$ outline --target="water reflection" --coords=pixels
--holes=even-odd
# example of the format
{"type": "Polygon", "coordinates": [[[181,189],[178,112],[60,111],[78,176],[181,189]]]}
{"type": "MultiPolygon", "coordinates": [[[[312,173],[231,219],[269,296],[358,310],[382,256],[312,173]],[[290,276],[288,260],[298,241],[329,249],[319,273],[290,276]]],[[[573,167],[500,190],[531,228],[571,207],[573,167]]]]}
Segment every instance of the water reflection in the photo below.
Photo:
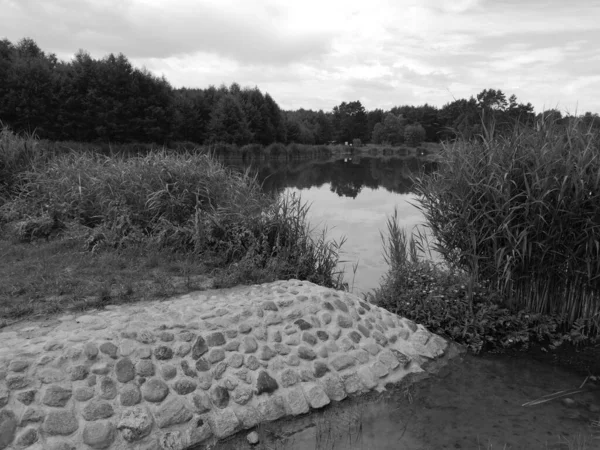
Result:
{"type": "Polygon", "coordinates": [[[408,194],[413,186],[409,175],[424,171],[431,171],[434,167],[434,163],[414,157],[394,158],[348,157],[335,160],[292,160],[288,161],[274,160],[253,161],[249,163],[239,160],[227,160],[223,161],[229,166],[244,169],[250,166],[258,175],[258,180],[262,183],[265,190],[271,192],[276,191],[280,192],[287,188],[302,190],[329,184],[331,191],[336,193],[340,196],[356,198],[364,188],[374,189],[383,188],[390,192],[401,194],[408,194]]]}
{"type": "Polygon", "coordinates": [[[433,163],[413,157],[409,158],[383,159],[363,157],[334,160],[287,161],[263,161],[249,165],[239,161],[225,161],[227,165],[243,170],[249,167],[257,173],[258,178],[267,192],[298,193],[302,199],[310,204],[309,217],[310,224],[317,229],[328,228],[328,237],[339,241],[344,235],[347,239],[341,257],[341,266],[346,270],[346,279],[355,293],[360,294],[379,286],[381,278],[388,269],[383,258],[380,231],[385,231],[387,218],[393,213],[394,207],[398,209],[400,225],[410,230],[416,225],[423,222],[423,216],[413,204],[416,198],[411,192],[412,184],[410,176],[419,172],[433,170],[433,163]],[[353,267],[357,264],[357,271],[353,274],[353,267]]]}

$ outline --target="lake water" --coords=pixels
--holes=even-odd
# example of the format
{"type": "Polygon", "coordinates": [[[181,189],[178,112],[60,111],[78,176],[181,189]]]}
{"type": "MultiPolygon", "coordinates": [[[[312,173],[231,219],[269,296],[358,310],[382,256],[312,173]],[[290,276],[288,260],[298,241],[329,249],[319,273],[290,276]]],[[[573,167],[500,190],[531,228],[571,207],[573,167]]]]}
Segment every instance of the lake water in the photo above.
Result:
{"type": "Polygon", "coordinates": [[[225,161],[227,165],[241,169],[249,167],[257,171],[258,177],[265,190],[296,194],[310,204],[309,217],[310,225],[317,230],[327,228],[329,238],[339,241],[344,235],[347,240],[342,248],[341,265],[345,270],[345,277],[353,292],[359,295],[378,286],[387,269],[382,253],[383,248],[380,232],[386,232],[387,219],[397,207],[400,225],[410,230],[423,222],[423,216],[414,205],[415,197],[411,192],[412,184],[410,176],[422,170],[427,171],[434,169],[432,162],[412,156],[399,158],[350,157],[332,160],[263,161],[245,164],[241,161],[225,161]],[[353,273],[353,267],[357,264],[357,271],[353,273]]]}

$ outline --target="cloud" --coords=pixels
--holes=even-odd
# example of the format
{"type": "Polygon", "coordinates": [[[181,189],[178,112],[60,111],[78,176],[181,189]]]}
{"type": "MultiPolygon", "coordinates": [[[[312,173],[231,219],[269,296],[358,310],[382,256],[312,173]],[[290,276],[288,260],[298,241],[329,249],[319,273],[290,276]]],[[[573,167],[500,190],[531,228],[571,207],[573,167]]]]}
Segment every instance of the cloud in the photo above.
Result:
{"type": "Polygon", "coordinates": [[[18,34],[24,30],[29,30],[29,35],[44,45],[63,52],[73,48],[73,43],[97,56],[121,52],[132,58],[163,58],[200,53],[212,53],[244,63],[284,64],[305,59],[317,60],[329,50],[331,37],[327,32],[321,30],[305,32],[289,29],[280,17],[281,13],[275,6],[267,4],[262,7],[247,3],[239,3],[217,7],[209,3],[186,0],[166,2],[131,0],[105,0],[101,1],[83,0],[56,0],[45,2],[1,0],[0,7],[9,19],[2,28],[12,34],[18,34]]]}
{"type": "Polygon", "coordinates": [[[600,38],[600,3],[587,0],[529,0],[370,0],[367,4],[362,0],[305,0],[298,2],[282,0],[59,0],[0,0],[0,32],[14,42],[27,35],[36,40],[42,49],[68,59],[81,47],[96,57],[122,52],[136,64],[166,77],[175,86],[203,87],[236,82],[266,90],[285,108],[322,108],[328,110],[341,102],[360,99],[367,108],[385,108],[404,103],[443,105],[454,98],[469,97],[487,88],[501,89],[508,95],[515,93],[520,101],[533,103],[537,110],[549,105],[574,109],[578,101],[580,109],[600,111],[600,97],[595,77],[600,71],[600,51],[595,44],[600,38]]]}

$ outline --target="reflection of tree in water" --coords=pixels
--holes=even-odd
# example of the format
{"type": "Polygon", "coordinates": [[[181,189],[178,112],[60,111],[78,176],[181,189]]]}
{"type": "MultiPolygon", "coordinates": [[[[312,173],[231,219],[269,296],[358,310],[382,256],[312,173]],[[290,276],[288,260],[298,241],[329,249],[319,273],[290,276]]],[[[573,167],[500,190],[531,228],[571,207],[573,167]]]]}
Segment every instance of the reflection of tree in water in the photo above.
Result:
{"type": "MultiPolygon", "coordinates": [[[[412,187],[410,175],[423,171],[432,171],[435,164],[428,161],[419,160],[415,157],[404,159],[394,158],[388,159],[361,157],[350,159],[342,159],[334,161],[311,160],[307,161],[286,161],[274,160],[255,162],[251,167],[266,192],[279,192],[288,187],[293,187],[299,189],[305,189],[329,183],[331,191],[341,196],[356,198],[364,187],[375,189],[382,187],[389,191],[402,194],[410,192],[412,187]]],[[[226,164],[243,171],[247,166],[240,162],[226,161],[226,164]]]]}
{"type": "Polygon", "coordinates": [[[341,197],[343,196],[347,197],[356,198],[362,189],[363,185],[357,181],[343,182],[336,182],[332,181],[330,189],[331,191],[337,193],[341,197]]]}

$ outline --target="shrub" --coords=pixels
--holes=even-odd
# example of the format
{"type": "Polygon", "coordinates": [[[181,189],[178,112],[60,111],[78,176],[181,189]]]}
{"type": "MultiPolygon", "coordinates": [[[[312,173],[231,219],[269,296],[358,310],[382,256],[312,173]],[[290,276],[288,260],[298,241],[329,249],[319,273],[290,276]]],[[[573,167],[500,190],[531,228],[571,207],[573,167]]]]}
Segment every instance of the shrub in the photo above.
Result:
{"type": "Polygon", "coordinates": [[[362,147],[363,144],[362,143],[361,139],[356,138],[354,139],[353,140],[353,147],[362,147]]]}

